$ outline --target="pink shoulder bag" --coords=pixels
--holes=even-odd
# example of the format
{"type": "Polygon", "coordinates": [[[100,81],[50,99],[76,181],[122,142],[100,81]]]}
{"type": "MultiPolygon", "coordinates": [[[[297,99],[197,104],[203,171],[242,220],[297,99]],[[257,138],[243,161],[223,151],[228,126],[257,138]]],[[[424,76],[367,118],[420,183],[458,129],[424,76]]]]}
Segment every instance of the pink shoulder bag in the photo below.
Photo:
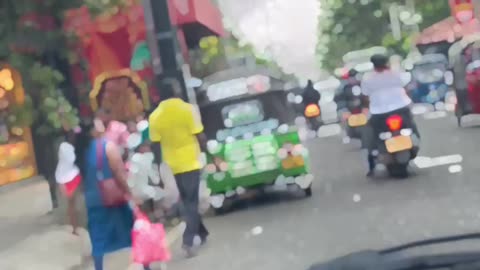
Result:
{"type": "Polygon", "coordinates": [[[101,195],[104,206],[109,207],[114,207],[122,205],[127,202],[126,197],[125,191],[123,191],[117,179],[112,176],[111,178],[105,178],[103,171],[103,165],[105,150],[105,141],[104,140],[96,143],[97,167],[97,177],[99,190],[101,195]]]}

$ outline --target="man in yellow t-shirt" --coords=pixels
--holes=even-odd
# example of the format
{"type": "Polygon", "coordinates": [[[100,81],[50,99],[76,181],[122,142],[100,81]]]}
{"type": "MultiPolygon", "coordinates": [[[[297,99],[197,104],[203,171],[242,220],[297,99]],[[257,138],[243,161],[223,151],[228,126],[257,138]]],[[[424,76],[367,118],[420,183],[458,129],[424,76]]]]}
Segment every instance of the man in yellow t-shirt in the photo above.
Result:
{"type": "Polygon", "coordinates": [[[180,94],[180,86],[176,80],[166,79],[162,85],[162,101],[149,117],[149,132],[151,143],[160,143],[162,155],[162,159],[171,169],[175,177],[180,196],[184,206],[184,217],[187,225],[183,237],[183,246],[189,257],[195,255],[193,244],[194,236],[199,235],[204,244],[209,234],[198,211],[199,199],[200,170],[203,166],[200,162],[200,151],[205,149],[206,141],[202,125],[198,111],[190,104],[185,102],[179,98],[180,94]]]}

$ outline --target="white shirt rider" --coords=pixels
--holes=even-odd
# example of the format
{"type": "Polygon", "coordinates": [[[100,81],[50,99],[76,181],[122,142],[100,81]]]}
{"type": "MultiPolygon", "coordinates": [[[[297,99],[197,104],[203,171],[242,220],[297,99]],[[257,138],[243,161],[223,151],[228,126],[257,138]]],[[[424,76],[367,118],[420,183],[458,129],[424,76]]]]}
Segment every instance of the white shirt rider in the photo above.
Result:
{"type": "Polygon", "coordinates": [[[400,74],[389,69],[375,70],[371,73],[364,76],[361,86],[363,94],[369,97],[370,105],[370,114],[383,114],[406,107],[412,103],[412,101],[405,91],[404,84],[400,74]]]}

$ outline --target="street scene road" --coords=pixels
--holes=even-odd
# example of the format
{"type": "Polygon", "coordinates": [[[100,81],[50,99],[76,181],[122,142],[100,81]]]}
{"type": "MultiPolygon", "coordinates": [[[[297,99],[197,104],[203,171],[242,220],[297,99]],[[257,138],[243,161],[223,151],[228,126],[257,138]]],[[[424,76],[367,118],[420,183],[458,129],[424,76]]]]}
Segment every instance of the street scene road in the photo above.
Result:
{"type": "Polygon", "coordinates": [[[306,269],[313,263],[363,249],[378,249],[430,237],[441,236],[477,231],[480,224],[480,203],[478,175],[480,169],[477,163],[480,146],[477,142],[479,129],[472,123],[457,129],[455,117],[441,113],[429,113],[416,117],[422,137],[420,156],[412,166],[412,177],[402,180],[393,180],[380,174],[374,179],[367,179],[359,148],[355,143],[343,144],[340,135],[312,140],[308,145],[312,158],[312,165],[316,178],[311,199],[303,199],[277,194],[265,202],[241,208],[227,215],[206,219],[212,234],[210,241],[198,257],[188,260],[183,259],[178,247],[174,248],[175,257],[168,268],[177,270],[196,269],[276,269],[280,270],[295,269],[306,269]],[[427,157],[446,162],[425,162],[427,157]]]}

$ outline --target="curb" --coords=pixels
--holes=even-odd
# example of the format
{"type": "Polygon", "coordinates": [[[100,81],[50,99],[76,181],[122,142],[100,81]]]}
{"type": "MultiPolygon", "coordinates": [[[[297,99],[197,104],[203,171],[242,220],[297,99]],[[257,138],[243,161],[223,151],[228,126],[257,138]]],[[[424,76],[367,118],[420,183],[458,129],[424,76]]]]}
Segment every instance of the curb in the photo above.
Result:
{"type": "Polygon", "coordinates": [[[15,191],[35,184],[42,183],[47,183],[46,179],[42,176],[36,176],[29,178],[12,183],[0,186],[0,195],[1,195],[15,191]]]}

